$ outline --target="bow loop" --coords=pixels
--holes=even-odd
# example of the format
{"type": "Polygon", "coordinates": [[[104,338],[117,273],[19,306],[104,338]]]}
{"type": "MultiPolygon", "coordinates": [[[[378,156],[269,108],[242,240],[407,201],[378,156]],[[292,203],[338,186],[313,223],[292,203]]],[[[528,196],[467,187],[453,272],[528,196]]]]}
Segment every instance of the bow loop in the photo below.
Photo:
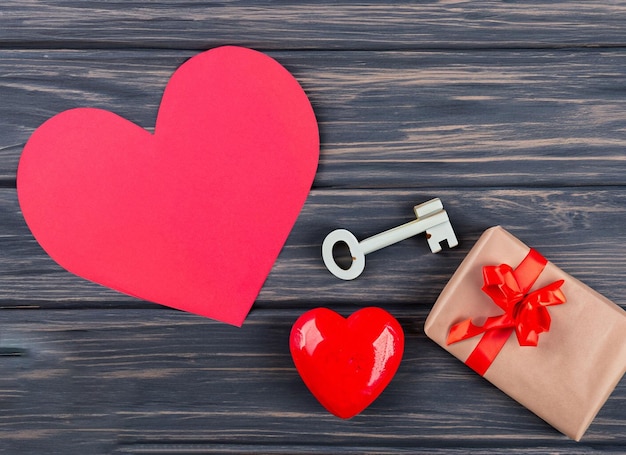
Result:
{"type": "Polygon", "coordinates": [[[483,269],[483,275],[484,285],[482,289],[499,307],[506,311],[510,308],[523,297],[524,293],[520,287],[515,276],[512,267],[507,264],[502,264],[497,266],[485,266],[483,269]]]}

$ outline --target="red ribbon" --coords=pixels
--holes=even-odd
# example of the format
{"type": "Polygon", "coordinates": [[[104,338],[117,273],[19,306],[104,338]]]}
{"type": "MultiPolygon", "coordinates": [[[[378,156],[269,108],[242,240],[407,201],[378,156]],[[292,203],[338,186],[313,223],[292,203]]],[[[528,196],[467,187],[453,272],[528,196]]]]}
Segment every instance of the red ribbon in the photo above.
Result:
{"type": "Polygon", "coordinates": [[[508,265],[490,266],[483,267],[484,285],[481,289],[505,312],[498,316],[488,317],[482,326],[476,326],[469,318],[452,326],[447,339],[447,345],[479,335],[484,334],[478,344],[465,362],[470,367],[482,376],[490,366],[512,333],[515,332],[520,346],[537,346],[539,334],[549,330],[551,319],[546,306],[563,304],[566,300],[561,288],[565,280],[558,280],[538,290],[528,293],[548,262],[542,255],[532,248],[528,254],[515,270],[508,265]]]}

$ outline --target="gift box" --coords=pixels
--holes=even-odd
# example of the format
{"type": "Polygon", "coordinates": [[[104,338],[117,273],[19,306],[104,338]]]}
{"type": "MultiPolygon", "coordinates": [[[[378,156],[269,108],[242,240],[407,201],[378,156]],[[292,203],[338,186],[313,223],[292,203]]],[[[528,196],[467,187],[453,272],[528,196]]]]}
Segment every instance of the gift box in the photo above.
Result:
{"type": "Polygon", "coordinates": [[[487,230],[479,239],[441,293],[425,323],[425,333],[430,338],[518,402],[574,440],[579,440],[626,371],[626,312],[606,298],[563,271],[501,227],[497,226],[487,230]]]}

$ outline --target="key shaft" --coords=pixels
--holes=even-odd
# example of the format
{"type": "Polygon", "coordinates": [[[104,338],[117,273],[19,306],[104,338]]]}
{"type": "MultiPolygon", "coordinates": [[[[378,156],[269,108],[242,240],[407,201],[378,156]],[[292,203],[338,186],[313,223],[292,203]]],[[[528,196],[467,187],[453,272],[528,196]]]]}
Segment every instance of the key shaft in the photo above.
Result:
{"type": "Polygon", "coordinates": [[[365,255],[409,238],[424,232],[430,228],[448,221],[448,217],[446,211],[442,211],[436,214],[431,215],[423,219],[417,219],[362,240],[358,244],[361,250],[365,255]]]}

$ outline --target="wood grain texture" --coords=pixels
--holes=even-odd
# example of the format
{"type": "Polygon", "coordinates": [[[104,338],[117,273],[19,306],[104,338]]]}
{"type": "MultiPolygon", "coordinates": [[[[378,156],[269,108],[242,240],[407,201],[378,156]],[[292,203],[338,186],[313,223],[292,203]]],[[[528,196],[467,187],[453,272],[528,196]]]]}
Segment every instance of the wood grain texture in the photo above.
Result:
{"type": "Polygon", "coordinates": [[[0,43],[6,46],[57,48],[111,47],[124,49],[130,47],[190,49],[205,49],[219,45],[237,43],[266,50],[275,49],[307,50],[312,49],[338,49],[377,50],[431,48],[510,48],[616,45],[626,44],[626,7],[620,2],[577,2],[569,1],[543,2],[431,1],[354,2],[350,1],[240,1],[208,2],[200,0],[156,1],[117,1],[88,2],[73,0],[6,0],[1,7],[3,26],[0,30],[0,43]]]}
{"type": "MultiPolygon", "coordinates": [[[[0,436],[9,453],[26,449],[34,453],[52,447],[51,453],[75,453],[79,441],[81,453],[137,453],[234,451],[255,453],[275,450],[330,453],[343,449],[348,452],[409,452],[442,453],[463,447],[485,452],[494,442],[519,451],[527,446],[552,452],[587,453],[608,443],[617,445],[626,443],[625,423],[620,401],[626,391],[626,383],[621,383],[590,429],[583,445],[568,440],[425,338],[422,325],[428,310],[424,308],[407,309],[384,305],[401,322],[407,338],[404,360],[388,389],[364,412],[351,420],[341,420],[327,413],[310,395],[294,369],[288,350],[289,331],[300,310],[268,310],[253,313],[241,329],[171,310],[118,310],[46,311],[11,311],[11,322],[3,325],[3,346],[20,345],[25,352],[21,356],[1,357],[0,399],[4,416],[0,421],[0,436]]],[[[339,306],[335,309],[347,315],[353,309],[339,306]]]]}
{"type": "MultiPolygon", "coordinates": [[[[626,131],[623,120],[626,109],[626,74],[626,51],[589,50],[527,51],[421,52],[320,52],[270,54],[292,71],[308,93],[320,123],[322,154],[315,187],[380,188],[489,186],[623,185],[626,178],[626,131]]],[[[65,109],[88,106],[111,110],[152,131],[161,97],[171,73],[193,52],[91,51],[0,51],[0,73],[4,73],[0,87],[0,126],[7,133],[0,137],[0,176],[9,181],[13,178],[21,148],[31,132],[53,114],[65,109]]]]}
{"type": "MultiPolygon", "coordinates": [[[[626,306],[620,287],[626,272],[626,246],[622,240],[626,215],[626,193],[624,189],[584,188],[540,189],[482,189],[414,191],[410,190],[316,190],[312,191],[255,304],[255,308],[312,307],[327,304],[373,305],[382,302],[430,307],[449,278],[483,231],[488,227],[499,224],[542,253],[560,267],[620,304],[626,306]],[[349,282],[338,280],[326,270],[321,259],[321,242],[331,230],[342,227],[350,230],[361,239],[411,220],[413,206],[435,196],[442,198],[460,241],[460,247],[432,255],[423,234],[369,255],[365,272],[359,279],[349,282]]],[[[0,277],[0,304],[8,307],[37,306],[45,308],[71,308],[88,304],[92,307],[144,304],[76,277],[62,269],[45,255],[28,230],[20,214],[14,190],[0,190],[0,211],[5,227],[5,236],[0,239],[1,262],[4,272],[0,277]]]]}
{"type": "Polygon", "coordinates": [[[499,223],[562,268],[626,309],[623,287],[626,266],[626,6],[621,2],[354,1],[145,1],[5,0],[0,7],[0,434],[0,454],[306,453],[553,454],[623,453],[626,442],[626,381],[622,379],[581,442],[575,444],[494,388],[425,337],[422,324],[438,294],[483,230],[499,223]],[[54,263],[36,243],[21,216],[15,192],[15,173],[22,148],[35,128],[59,111],[84,105],[111,110],[152,131],[163,90],[174,69],[197,52],[228,43],[266,51],[295,75],[309,96],[320,124],[321,160],[314,187],[244,326],[240,329],[131,298],[73,276],[54,263]],[[345,422],[327,413],[308,392],[293,367],[287,345],[291,325],[305,310],[324,305],[347,315],[368,304],[384,307],[398,318],[406,334],[406,353],[396,377],[377,401],[357,417],[345,422]],[[352,282],[339,281],[324,268],[319,252],[325,234],[342,226],[361,239],[412,219],[412,206],[433,197],[441,197],[461,242],[458,248],[431,254],[422,235],[369,255],[364,275],[352,282]]]}

